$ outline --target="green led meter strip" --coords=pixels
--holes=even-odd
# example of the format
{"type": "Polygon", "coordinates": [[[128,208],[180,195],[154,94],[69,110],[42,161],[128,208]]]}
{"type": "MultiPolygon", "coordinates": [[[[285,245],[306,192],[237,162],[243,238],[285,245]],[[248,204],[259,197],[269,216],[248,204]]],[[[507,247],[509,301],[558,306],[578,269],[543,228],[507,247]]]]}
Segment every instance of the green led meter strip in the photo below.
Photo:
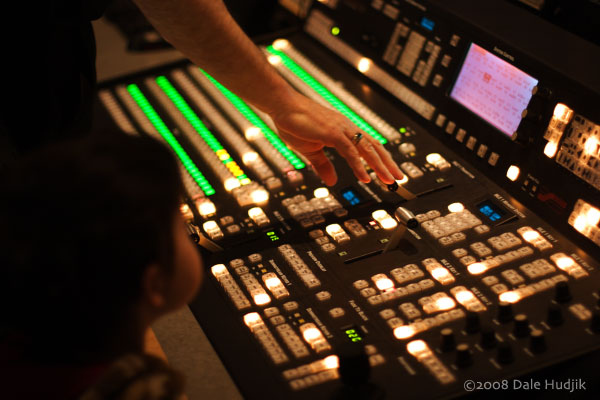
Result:
{"type": "Polygon", "coordinates": [[[127,90],[131,96],[150,122],[176,154],[189,174],[195,181],[205,194],[207,196],[215,194],[215,190],[206,179],[167,127],[143,94],[136,84],[131,84],[127,86],[127,90]]]}
{"type": "Polygon", "coordinates": [[[259,128],[267,139],[290,163],[297,170],[305,168],[305,164],[278,136],[247,104],[204,71],[200,70],[206,77],[235,107],[250,123],[259,128]]]}
{"type": "Polygon", "coordinates": [[[321,96],[336,109],[353,122],[357,126],[383,144],[387,144],[387,139],[383,136],[367,122],[339,99],[317,80],[313,77],[282,51],[277,50],[272,46],[268,46],[267,51],[272,54],[280,57],[282,64],[321,96]]]}
{"type": "Polygon", "coordinates": [[[186,119],[198,133],[212,150],[214,151],[221,161],[242,184],[247,184],[251,182],[247,175],[241,169],[237,163],[232,158],[222,145],[198,117],[179,93],[168,80],[165,76],[160,76],[155,80],[158,85],[169,98],[186,119]]]}

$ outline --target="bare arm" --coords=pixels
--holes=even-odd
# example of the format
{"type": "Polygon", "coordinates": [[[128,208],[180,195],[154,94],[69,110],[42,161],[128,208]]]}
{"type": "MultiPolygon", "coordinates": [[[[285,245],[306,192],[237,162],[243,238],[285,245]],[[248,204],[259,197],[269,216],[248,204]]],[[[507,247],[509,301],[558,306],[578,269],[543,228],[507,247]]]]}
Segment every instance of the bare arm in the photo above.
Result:
{"type": "Polygon", "coordinates": [[[308,158],[317,172],[327,184],[332,185],[337,179],[334,168],[323,152],[323,146],[334,147],[347,161],[358,179],[368,182],[369,178],[360,161],[361,155],[385,183],[392,183],[394,179],[402,179],[402,174],[385,149],[367,134],[363,132],[364,138],[356,147],[350,140],[360,130],[341,114],[323,107],[297,92],[271,67],[257,48],[234,21],[221,0],[133,0],[163,37],[190,59],[243,98],[272,117],[283,139],[308,158]]]}

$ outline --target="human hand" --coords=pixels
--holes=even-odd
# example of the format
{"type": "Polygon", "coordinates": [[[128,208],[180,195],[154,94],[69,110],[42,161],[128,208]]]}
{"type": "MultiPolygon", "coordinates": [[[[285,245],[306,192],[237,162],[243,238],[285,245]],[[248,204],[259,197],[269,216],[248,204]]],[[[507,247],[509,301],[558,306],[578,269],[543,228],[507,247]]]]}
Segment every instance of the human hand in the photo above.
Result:
{"type": "Polygon", "coordinates": [[[371,180],[362,163],[361,158],[374,170],[380,180],[387,184],[392,184],[396,180],[403,179],[403,174],[386,149],[375,139],[360,129],[344,116],[338,112],[327,108],[299,94],[294,94],[294,101],[291,106],[282,106],[270,114],[279,132],[280,137],[294,149],[302,154],[309,160],[316,172],[329,187],[337,182],[337,175],[333,165],[323,152],[323,147],[334,147],[352,169],[356,178],[366,183],[371,180]],[[352,138],[358,133],[362,133],[362,139],[356,144],[352,143],[352,138]]]}

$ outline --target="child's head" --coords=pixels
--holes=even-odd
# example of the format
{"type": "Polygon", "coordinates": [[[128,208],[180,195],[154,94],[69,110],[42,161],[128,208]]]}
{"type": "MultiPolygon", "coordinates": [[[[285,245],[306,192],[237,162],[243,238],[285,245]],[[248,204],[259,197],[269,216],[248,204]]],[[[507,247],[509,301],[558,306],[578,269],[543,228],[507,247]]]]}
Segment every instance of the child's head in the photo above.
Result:
{"type": "Polygon", "coordinates": [[[158,316],[181,306],[193,298],[201,279],[200,257],[195,247],[187,236],[184,223],[178,212],[182,189],[175,160],[164,146],[151,140],[107,133],[103,138],[90,138],[69,144],[51,148],[30,157],[4,181],[0,203],[0,302],[3,329],[26,335],[35,343],[61,347],[56,352],[70,358],[84,358],[97,351],[108,354],[121,344],[124,349],[158,316]]]}

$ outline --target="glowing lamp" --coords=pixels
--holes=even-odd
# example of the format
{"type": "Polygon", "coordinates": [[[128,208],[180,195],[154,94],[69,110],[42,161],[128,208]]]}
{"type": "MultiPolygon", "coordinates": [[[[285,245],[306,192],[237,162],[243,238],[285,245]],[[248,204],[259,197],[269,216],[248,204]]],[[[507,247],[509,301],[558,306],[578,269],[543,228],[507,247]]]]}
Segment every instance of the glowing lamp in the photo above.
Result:
{"type": "Polygon", "coordinates": [[[413,327],[409,325],[404,325],[394,329],[394,336],[398,339],[404,339],[412,337],[416,333],[413,327]]]}
{"type": "Polygon", "coordinates": [[[520,172],[520,171],[519,167],[512,165],[508,168],[506,175],[511,181],[515,181],[518,179],[520,172]]]}

